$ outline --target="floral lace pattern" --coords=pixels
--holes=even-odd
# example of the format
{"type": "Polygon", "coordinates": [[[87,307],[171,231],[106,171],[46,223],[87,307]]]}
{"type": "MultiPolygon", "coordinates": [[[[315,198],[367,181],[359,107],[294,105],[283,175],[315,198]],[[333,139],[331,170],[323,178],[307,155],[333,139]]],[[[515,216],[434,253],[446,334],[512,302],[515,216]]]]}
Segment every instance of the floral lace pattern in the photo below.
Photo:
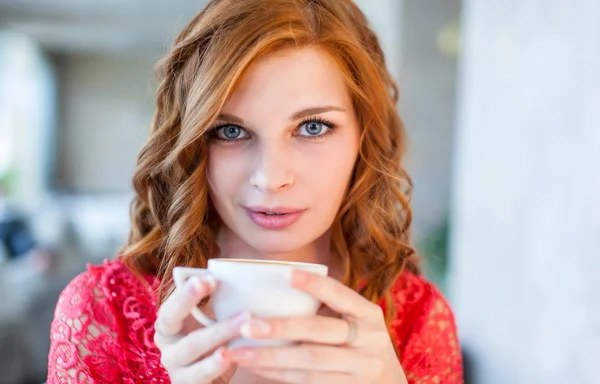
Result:
{"type": "Polygon", "coordinates": [[[398,314],[392,325],[395,339],[399,346],[401,353],[400,359],[409,383],[463,383],[463,374],[462,359],[454,317],[449,305],[441,294],[436,288],[419,277],[406,272],[393,291],[398,314]]]}
{"type": "MultiPolygon", "coordinates": [[[[157,279],[147,276],[145,282],[141,281],[119,261],[106,261],[100,266],[88,266],[88,270],[72,280],[59,297],[51,330],[51,346],[49,354],[48,384],[67,383],[171,383],[167,373],[160,363],[160,353],[153,341],[154,333],[153,325],[157,315],[156,299],[157,279]]],[[[398,310],[398,315],[392,325],[393,336],[399,347],[401,363],[410,383],[462,383],[462,365],[454,318],[450,308],[437,289],[419,277],[405,272],[393,289],[394,303],[398,310]]]]}

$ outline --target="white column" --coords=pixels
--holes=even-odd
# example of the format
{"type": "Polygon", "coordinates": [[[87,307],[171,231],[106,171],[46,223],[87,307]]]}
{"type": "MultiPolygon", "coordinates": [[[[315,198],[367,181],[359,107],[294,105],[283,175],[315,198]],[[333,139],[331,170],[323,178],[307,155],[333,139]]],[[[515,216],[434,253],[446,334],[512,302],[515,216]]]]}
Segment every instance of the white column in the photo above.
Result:
{"type": "Polygon", "coordinates": [[[40,204],[48,188],[48,177],[52,167],[51,148],[53,139],[55,99],[53,73],[44,55],[33,41],[21,35],[4,32],[0,34],[0,114],[0,140],[4,140],[0,145],[0,150],[4,151],[0,156],[0,167],[6,166],[16,174],[13,187],[14,198],[22,207],[33,208],[40,204]]]}
{"type": "Polygon", "coordinates": [[[600,383],[600,190],[600,1],[594,0],[465,0],[463,54],[461,70],[459,115],[454,179],[451,290],[463,343],[474,359],[476,383],[600,383]]]}
{"type": "Polygon", "coordinates": [[[378,37],[379,41],[386,56],[386,60],[390,71],[396,80],[400,77],[402,30],[403,0],[355,0],[355,2],[361,9],[369,20],[370,25],[378,37]]]}

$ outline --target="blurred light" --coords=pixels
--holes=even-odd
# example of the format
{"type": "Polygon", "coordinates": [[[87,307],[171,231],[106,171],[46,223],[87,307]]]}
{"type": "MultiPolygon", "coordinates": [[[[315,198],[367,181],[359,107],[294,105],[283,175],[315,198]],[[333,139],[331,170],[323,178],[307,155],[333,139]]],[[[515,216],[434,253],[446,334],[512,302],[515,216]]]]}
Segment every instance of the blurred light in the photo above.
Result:
{"type": "Polygon", "coordinates": [[[439,30],[436,37],[436,41],[439,51],[446,56],[453,59],[457,58],[460,52],[460,34],[461,36],[460,21],[455,21],[447,24],[439,30]]]}

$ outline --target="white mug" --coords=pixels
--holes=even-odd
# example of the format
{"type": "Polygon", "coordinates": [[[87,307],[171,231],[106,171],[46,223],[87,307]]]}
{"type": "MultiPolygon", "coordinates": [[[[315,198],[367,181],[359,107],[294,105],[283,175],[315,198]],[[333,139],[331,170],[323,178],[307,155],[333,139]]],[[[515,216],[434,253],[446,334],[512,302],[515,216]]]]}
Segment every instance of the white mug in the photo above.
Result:
{"type": "MultiPolygon", "coordinates": [[[[244,311],[260,317],[281,317],[308,316],[316,314],[321,303],[313,296],[292,287],[289,280],[292,270],[297,269],[303,270],[326,276],[328,271],[327,265],[297,262],[245,259],[224,259],[217,258],[208,260],[208,269],[199,268],[177,267],[173,269],[173,276],[176,286],[180,287],[192,276],[211,275],[218,283],[217,287],[211,298],[216,320],[211,319],[197,307],[192,310],[192,316],[201,324],[209,326],[244,311]]],[[[263,340],[259,341],[240,339],[230,343],[230,347],[245,346],[267,345],[271,346],[292,344],[288,342],[279,340],[263,340]]]]}

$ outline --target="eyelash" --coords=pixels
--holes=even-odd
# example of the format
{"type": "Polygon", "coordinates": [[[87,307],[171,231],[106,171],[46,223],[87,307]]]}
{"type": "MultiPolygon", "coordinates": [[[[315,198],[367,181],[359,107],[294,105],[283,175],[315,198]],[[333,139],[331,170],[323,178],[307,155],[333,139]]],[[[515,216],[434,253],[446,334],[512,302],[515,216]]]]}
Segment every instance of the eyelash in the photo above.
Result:
{"type": "MultiPolygon", "coordinates": [[[[327,128],[326,132],[320,135],[312,136],[300,136],[302,139],[311,141],[314,140],[319,140],[334,133],[337,127],[333,122],[327,119],[315,116],[313,117],[309,117],[301,121],[298,126],[296,130],[299,130],[304,124],[315,122],[320,123],[326,126],[327,128]]],[[[249,138],[233,139],[223,139],[217,136],[217,131],[222,128],[229,126],[235,126],[245,130],[245,129],[237,124],[231,123],[225,123],[217,126],[210,130],[209,135],[211,139],[226,143],[234,143],[246,140],[249,138]]]]}

